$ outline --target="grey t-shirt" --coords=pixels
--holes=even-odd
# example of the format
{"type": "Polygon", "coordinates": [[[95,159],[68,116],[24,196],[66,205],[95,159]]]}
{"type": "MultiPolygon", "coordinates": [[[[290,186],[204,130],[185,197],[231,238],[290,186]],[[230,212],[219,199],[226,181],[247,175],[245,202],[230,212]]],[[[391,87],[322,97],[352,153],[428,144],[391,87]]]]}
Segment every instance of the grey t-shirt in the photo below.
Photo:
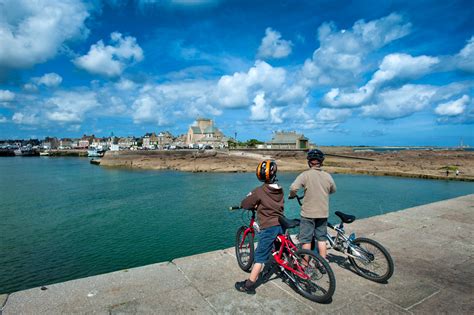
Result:
{"type": "Polygon", "coordinates": [[[299,175],[295,180],[290,187],[290,196],[294,196],[299,188],[304,188],[304,195],[303,204],[301,210],[301,216],[309,218],[327,218],[329,213],[329,194],[336,192],[336,185],[331,175],[317,167],[313,167],[299,175]]]}

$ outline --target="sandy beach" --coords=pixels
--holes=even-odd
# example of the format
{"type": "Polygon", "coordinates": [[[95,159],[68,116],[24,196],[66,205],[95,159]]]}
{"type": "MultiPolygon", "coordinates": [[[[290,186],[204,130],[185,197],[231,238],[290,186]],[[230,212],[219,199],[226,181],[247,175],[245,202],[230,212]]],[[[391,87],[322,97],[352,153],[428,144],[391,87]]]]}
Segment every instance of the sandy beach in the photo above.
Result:
{"type": "MultiPolygon", "coordinates": [[[[331,173],[365,174],[385,176],[400,176],[407,177],[474,181],[474,152],[459,150],[411,150],[378,152],[368,151],[354,152],[350,147],[327,147],[322,150],[328,154],[325,162],[324,169],[331,173]],[[455,174],[455,169],[459,169],[459,175],[455,174]],[[348,157],[330,156],[332,155],[339,155],[348,157]]],[[[276,159],[280,171],[301,171],[307,169],[305,151],[263,151],[259,150],[203,151],[205,152],[180,150],[178,151],[128,151],[108,152],[101,160],[101,165],[108,167],[120,167],[141,169],[168,170],[174,170],[194,172],[254,172],[257,164],[263,159],[276,159]]]]}

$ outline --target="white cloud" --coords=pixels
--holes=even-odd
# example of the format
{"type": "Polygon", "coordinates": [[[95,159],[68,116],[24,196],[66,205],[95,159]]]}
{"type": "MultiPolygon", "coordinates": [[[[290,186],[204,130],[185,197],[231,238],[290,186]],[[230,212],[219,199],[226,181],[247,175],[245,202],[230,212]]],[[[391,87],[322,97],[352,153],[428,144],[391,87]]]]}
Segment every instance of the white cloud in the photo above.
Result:
{"type": "Polygon", "coordinates": [[[120,90],[131,90],[135,89],[136,85],[135,82],[132,81],[127,79],[122,78],[120,81],[115,84],[116,88],[120,90]]]}
{"type": "Polygon", "coordinates": [[[24,84],[22,88],[27,92],[34,93],[38,92],[38,88],[35,84],[31,83],[27,83],[25,84],[24,84]]]}
{"type": "Polygon", "coordinates": [[[0,123],[4,123],[8,122],[8,119],[2,115],[0,115],[0,123]]]}
{"type": "Polygon", "coordinates": [[[263,61],[257,61],[254,67],[250,68],[247,73],[241,72],[237,72],[232,75],[223,75],[218,82],[215,96],[217,101],[222,107],[233,108],[246,107],[250,106],[250,98],[254,98],[259,91],[263,91],[267,96],[278,92],[284,84],[286,79],[286,71],[282,68],[275,68],[263,61]]]}
{"type": "Polygon", "coordinates": [[[270,118],[271,123],[275,124],[279,124],[283,123],[283,119],[282,114],[283,108],[281,107],[275,107],[277,108],[272,108],[270,111],[270,118]]]}
{"type": "Polygon", "coordinates": [[[258,50],[257,56],[261,58],[283,58],[288,56],[292,51],[292,42],[287,40],[281,39],[281,34],[277,31],[270,28],[267,28],[265,32],[265,37],[262,39],[261,44],[258,50]]]}
{"type": "Polygon", "coordinates": [[[357,81],[366,68],[365,63],[365,59],[368,53],[382,47],[390,42],[405,36],[410,32],[411,24],[405,21],[401,15],[393,13],[386,17],[376,20],[368,22],[361,20],[357,21],[353,26],[351,30],[345,30],[339,31],[333,23],[325,23],[320,26],[318,30],[318,37],[320,42],[320,46],[313,54],[312,58],[305,61],[302,71],[303,76],[313,85],[317,84],[328,85],[344,85],[351,84],[357,81]]]}
{"type": "Polygon", "coordinates": [[[28,125],[37,125],[41,122],[40,121],[39,117],[34,113],[28,113],[16,112],[12,117],[12,121],[17,124],[28,125]]]}
{"type": "Polygon", "coordinates": [[[459,68],[465,71],[472,72],[474,72],[474,36],[472,36],[468,41],[466,45],[455,57],[457,64],[459,68]]]}
{"type": "Polygon", "coordinates": [[[214,107],[210,99],[215,86],[214,84],[208,81],[183,81],[174,83],[158,84],[150,84],[143,87],[138,95],[135,99],[132,106],[132,116],[135,123],[155,123],[162,126],[173,124],[176,120],[189,118],[194,119],[199,116],[217,116],[222,114],[222,111],[214,107]]]}
{"type": "Polygon", "coordinates": [[[32,78],[32,81],[36,83],[38,85],[44,85],[48,87],[56,87],[60,85],[62,81],[63,80],[61,76],[55,73],[47,73],[40,77],[32,78]]]}
{"type": "Polygon", "coordinates": [[[376,96],[374,104],[363,106],[362,111],[363,116],[390,120],[405,117],[425,109],[429,106],[437,92],[439,88],[428,85],[419,85],[407,84],[398,89],[387,90],[383,91],[376,96]]]}
{"type": "Polygon", "coordinates": [[[433,67],[439,63],[439,59],[434,57],[426,56],[420,56],[414,57],[407,54],[400,54],[396,53],[385,56],[380,65],[379,70],[374,73],[371,80],[365,85],[355,91],[347,92],[343,92],[338,88],[331,89],[323,98],[323,103],[333,107],[356,107],[364,104],[372,97],[375,91],[383,85],[401,80],[415,79],[423,76],[433,71],[433,67]]]}
{"type": "Polygon", "coordinates": [[[15,99],[15,94],[12,92],[8,90],[0,90],[0,102],[9,102],[15,99]]]}
{"type": "Polygon", "coordinates": [[[345,121],[352,115],[352,111],[349,109],[336,109],[322,108],[318,113],[316,117],[317,121],[327,123],[340,123],[345,121]]]}
{"type": "Polygon", "coordinates": [[[61,123],[75,123],[82,122],[86,113],[100,106],[95,92],[87,91],[59,91],[46,101],[45,108],[46,112],[45,115],[48,120],[61,123]]]}
{"type": "Polygon", "coordinates": [[[136,43],[136,39],[130,36],[122,37],[122,34],[115,32],[111,34],[111,45],[104,45],[102,40],[91,46],[89,52],[85,55],[77,58],[73,61],[76,66],[87,71],[87,72],[108,77],[116,77],[122,74],[125,67],[135,62],[140,62],[143,58],[143,52],[140,46],[136,43]]]}
{"type": "Polygon", "coordinates": [[[435,112],[437,114],[441,116],[455,116],[463,114],[466,108],[470,101],[470,97],[467,95],[463,95],[461,98],[451,101],[440,104],[436,107],[435,112]]]}
{"type": "Polygon", "coordinates": [[[265,94],[266,93],[262,92],[258,94],[257,94],[254,99],[254,104],[250,107],[251,113],[250,120],[261,121],[265,120],[268,118],[269,114],[269,109],[266,105],[265,100],[265,94]]]}
{"type": "Polygon", "coordinates": [[[0,42],[2,47],[0,51],[0,68],[26,68],[45,61],[55,56],[62,45],[67,41],[79,37],[88,31],[83,24],[89,15],[84,4],[79,1],[70,0],[54,1],[40,0],[36,1],[24,0],[5,0],[1,2],[0,27],[0,42]]]}

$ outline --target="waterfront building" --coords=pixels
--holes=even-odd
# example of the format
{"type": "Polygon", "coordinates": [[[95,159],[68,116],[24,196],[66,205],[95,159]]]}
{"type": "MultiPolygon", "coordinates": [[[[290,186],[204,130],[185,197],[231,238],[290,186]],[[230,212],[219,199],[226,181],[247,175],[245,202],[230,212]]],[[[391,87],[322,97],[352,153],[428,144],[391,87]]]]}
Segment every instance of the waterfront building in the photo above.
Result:
{"type": "Polygon", "coordinates": [[[273,134],[273,138],[265,144],[267,149],[309,149],[309,140],[303,134],[299,134],[294,131],[288,132],[282,131],[278,131],[273,134]]]}
{"type": "Polygon", "coordinates": [[[90,146],[95,148],[99,150],[105,150],[111,146],[112,142],[109,138],[94,138],[92,144],[91,142],[90,146]]]}
{"type": "Polygon", "coordinates": [[[132,147],[136,147],[138,143],[138,139],[134,137],[130,136],[129,137],[119,138],[118,143],[119,148],[124,149],[128,149],[132,147]]]}
{"type": "Polygon", "coordinates": [[[194,125],[190,126],[186,138],[186,145],[210,145],[216,147],[223,145],[228,140],[218,128],[214,126],[214,122],[210,119],[204,118],[198,118],[194,125]]]}
{"type": "Polygon", "coordinates": [[[69,138],[62,138],[59,142],[59,149],[71,149],[73,144],[73,141],[69,138]]]}

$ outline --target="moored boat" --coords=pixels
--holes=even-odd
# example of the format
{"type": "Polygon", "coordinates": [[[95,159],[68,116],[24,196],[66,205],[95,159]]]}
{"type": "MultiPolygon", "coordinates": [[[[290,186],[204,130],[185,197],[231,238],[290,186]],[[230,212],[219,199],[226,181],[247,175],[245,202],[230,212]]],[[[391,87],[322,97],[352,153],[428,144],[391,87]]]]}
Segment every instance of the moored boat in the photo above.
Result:
{"type": "Polygon", "coordinates": [[[104,155],[104,151],[100,150],[98,150],[94,148],[95,149],[90,149],[86,152],[88,152],[88,157],[102,157],[104,155]]]}

